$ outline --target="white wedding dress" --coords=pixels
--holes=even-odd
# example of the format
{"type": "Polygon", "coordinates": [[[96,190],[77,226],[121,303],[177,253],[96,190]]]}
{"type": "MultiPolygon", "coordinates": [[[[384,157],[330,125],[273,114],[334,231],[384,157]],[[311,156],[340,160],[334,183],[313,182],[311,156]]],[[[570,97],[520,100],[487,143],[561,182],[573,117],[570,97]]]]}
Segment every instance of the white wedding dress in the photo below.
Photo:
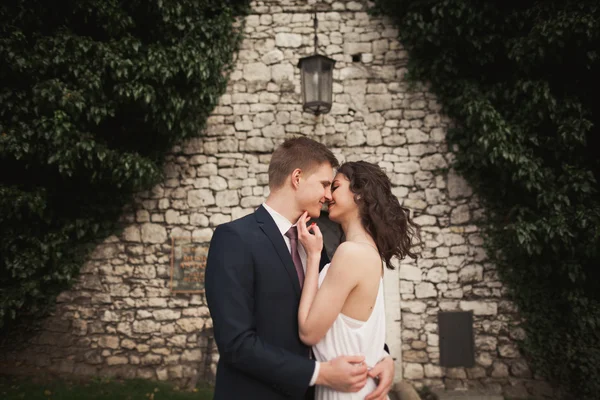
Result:
{"type": "MultiPolygon", "coordinates": [[[[376,364],[387,354],[384,350],[386,324],[385,317],[383,287],[383,279],[382,277],[374,307],[370,316],[366,321],[357,320],[340,313],[322,340],[312,348],[317,361],[322,362],[331,360],[339,356],[358,355],[364,355],[366,364],[370,368],[376,364]]],[[[346,393],[338,392],[324,386],[316,386],[316,393],[315,400],[346,400],[363,399],[376,388],[377,384],[373,379],[368,378],[367,385],[357,393],[346,393]]],[[[331,264],[327,264],[319,274],[319,287],[320,287],[331,264]]]]}

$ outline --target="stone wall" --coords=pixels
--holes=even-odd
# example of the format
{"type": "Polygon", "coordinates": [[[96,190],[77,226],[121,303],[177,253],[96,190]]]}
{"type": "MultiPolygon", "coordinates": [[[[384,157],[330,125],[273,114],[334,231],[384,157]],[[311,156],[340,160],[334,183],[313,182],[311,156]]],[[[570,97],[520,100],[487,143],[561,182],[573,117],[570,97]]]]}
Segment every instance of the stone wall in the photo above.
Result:
{"type": "Polygon", "coordinates": [[[173,295],[169,289],[170,238],[187,236],[199,243],[208,243],[216,226],[252,212],[268,196],[267,169],[271,151],[285,138],[303,134],[329,145],[341,161],[364,160],[380,164],[392,180],[394,193],[414,214],[423,231],[425,247],[418,262],[402,261],[399,271],[387,273],[388,342],[397,361],[398,379],[404,378],[416,384],[451,388],[482,387],[512,395],[543,392],[546,387],[532,376],[516,345],[524,336],[493,265],[488,264],[476,223],[485,215],[468,185],[451,168],[453,157],[444,139],[450,121],[440,113],[440,106],[423,85],[410,88],[405,79],[407,54],[397,39],[397,32],[389,21],[370,16],[363,1],[255,1],[246,22],[246,35],[228,89],[210,118],[203,136],[175,147],[166,158],[165,181],[146,193],[139,193],[122,218],[129,224],[122,235],[111,237],[98,247],[83,269],[77,284],[59,297],[56,312],[45,322],[43,330],[28,341],[25,351],[3,351],[0,359],[5,366],[15,362],[46,370],[87,375],[105,374],[195,383],[198,379],[211,379],[217,357],[211,337],[211,322],[203,295],[173,295]],[[297,61],[313,51],[312,9],[319,8],[319,51],[337,61],[334,73],[334,106],[329,114],[317,117],[302,112],[297,61]],[[441,310],[473,310],[475,321],[476,364],[475,368],[440,368],[436,313],[441,310]]]}

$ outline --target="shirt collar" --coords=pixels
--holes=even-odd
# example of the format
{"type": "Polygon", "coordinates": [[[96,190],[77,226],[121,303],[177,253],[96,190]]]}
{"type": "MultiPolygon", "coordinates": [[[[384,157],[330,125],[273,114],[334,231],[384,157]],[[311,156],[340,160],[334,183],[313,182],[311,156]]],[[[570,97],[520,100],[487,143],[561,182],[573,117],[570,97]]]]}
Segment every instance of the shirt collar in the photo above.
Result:
{"type": "Polygon", "coordinates": [[[265,203],[261,204],[267,211],[270,214],[282,235],[285,235],[290,228],[295,224],[290,223],[288,219],[270,207],[265,203]]]}

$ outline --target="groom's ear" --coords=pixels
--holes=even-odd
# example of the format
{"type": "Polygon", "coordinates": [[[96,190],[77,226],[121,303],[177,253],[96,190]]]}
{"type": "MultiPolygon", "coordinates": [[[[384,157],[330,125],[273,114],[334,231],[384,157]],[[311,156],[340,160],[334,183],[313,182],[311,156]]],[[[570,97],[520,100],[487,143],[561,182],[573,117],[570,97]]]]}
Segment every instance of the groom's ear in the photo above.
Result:
{"type": "Polygon", "coordinates": [[[296,189],[298,189],[301,176],[302,176],[302,170],[298,168],[291,172],[291,180],[292,186],[296,189]]]}

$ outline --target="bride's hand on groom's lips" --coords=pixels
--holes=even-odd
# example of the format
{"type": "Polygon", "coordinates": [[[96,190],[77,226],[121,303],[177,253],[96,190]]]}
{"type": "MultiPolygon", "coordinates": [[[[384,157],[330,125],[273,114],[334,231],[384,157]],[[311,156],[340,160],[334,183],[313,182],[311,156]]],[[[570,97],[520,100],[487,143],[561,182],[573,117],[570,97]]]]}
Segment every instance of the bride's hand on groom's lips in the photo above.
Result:
{"type": "Polygon", "coordinates": [[[312,224],[307,227],[306,225],[310,219],[307,212],[305,211],[297,222],[298,232],[298,238],[302,244],[308,256],[313,256],[320,257],[323,246],[323,236],[317,224],[313,222],[312,224]]]}

